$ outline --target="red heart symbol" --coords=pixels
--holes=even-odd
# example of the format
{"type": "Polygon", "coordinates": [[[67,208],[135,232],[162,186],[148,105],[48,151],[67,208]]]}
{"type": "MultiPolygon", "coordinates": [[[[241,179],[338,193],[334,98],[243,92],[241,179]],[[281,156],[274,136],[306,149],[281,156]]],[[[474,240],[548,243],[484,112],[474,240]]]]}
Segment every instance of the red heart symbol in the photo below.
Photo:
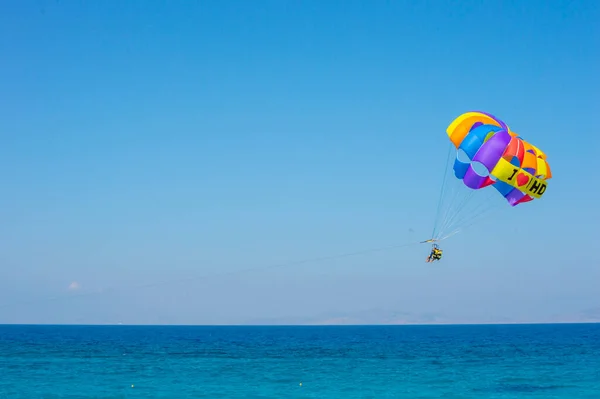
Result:
{"type": "Polygon", "coordinates": [[[529,177],[523,173],[520,173],[517,177],[517,182],[518,186],[522,186],[526,185],[529,181],[529,177]]]}

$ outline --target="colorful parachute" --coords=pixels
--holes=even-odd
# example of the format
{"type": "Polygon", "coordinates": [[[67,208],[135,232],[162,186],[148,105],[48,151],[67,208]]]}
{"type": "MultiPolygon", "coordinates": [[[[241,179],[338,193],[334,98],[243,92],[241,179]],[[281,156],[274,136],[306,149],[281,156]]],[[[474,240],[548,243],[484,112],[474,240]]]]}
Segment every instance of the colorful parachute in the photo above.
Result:
{"type": "Polygon", "coordinates": [[[547,180],[553,176],[545,153],[516,134],[501,120],[485,112],[475,111],[462,114],[451,123],[447,129],[447,135],[451,142],[446,170],[432,237],[428,242],[441,240],[465,227],[465,223],[471,223],[482,214],[497,206],[497,199],[489,198],[490,192],[512,206],[541,198],[547,190],[547,180]],[[460,183],[462,187],[454,187],[454,194],[446,195],[454,182],[448,180],[448,171],[451,163],[455,181],[460,183]],[[477,198],[478,206],[474,208],[469,204],[475,193],[487,191],[487,195],[477,198]],[[451,203],[444,206],[449,198],[451,203]]]}

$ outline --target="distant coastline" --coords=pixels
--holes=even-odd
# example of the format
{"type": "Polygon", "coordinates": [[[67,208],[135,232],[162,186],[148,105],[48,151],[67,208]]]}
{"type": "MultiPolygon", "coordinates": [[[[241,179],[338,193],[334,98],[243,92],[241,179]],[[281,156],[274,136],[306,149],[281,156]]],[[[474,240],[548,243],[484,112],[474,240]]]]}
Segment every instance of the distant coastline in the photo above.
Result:
{"type": "Polygon", "coordinates": [[[456,325],[522,325],[545,324],[589,324],[600,323],[600,307],[586,309],[579,311],[541,315],[530,317],[525,315],[505,316],[495,315],[491,316],[456,314],[440,312],[409,312],[384,309],[366,309],[347,312],[333,311],[307,316],[249,317],[244,319],[222,316],[218,319],[205,316],[187,320],[164,314],[151,314],[139,315],[133,314],[72,316],[63,314],[61,318],[50,315],[40,321],[33,318],[19,317],[0,319],[0,325],[136,325],[144,325],[155,326],[163,325],[184,326],[433,326],[456,325]]]}

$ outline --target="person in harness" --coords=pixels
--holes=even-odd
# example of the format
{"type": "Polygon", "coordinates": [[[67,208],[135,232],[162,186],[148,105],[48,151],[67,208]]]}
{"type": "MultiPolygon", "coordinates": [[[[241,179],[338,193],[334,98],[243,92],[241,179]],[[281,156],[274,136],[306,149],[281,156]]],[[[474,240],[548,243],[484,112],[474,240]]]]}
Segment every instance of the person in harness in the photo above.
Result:
{"type": "Polygon", "coordinates": [[[426,258],[426,262],[430,262],[437,261],[441,260],[443,252],[438,246],[437,244],[433,244],[431,254],[426,258]]]}

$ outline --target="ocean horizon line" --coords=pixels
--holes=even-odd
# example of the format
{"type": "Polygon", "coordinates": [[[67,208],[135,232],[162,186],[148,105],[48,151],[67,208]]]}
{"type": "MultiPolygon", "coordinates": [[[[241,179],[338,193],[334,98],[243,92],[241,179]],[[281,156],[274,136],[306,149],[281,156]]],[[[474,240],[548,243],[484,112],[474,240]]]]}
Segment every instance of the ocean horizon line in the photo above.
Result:
{"type": "Polygon", "coordinates": [[[329,324],[307,323],[269,324],[245,324],[241,323],[221,324],[216,324],[184,323],[180,324],[128,323],[0,323],[0,327],[9,326],[69,326],[76,327],[80,326],[93,327],[108,327],[112,326],[117,327],[393,327],[416,326],[499,326],[526,325],[567,325],[600,324],[600,321],[565,321],[543,322],[535,322],[461,322],[453,323],[449,322],[445,323],[398,323],[352,324],[335,323],[329,324]]]}

